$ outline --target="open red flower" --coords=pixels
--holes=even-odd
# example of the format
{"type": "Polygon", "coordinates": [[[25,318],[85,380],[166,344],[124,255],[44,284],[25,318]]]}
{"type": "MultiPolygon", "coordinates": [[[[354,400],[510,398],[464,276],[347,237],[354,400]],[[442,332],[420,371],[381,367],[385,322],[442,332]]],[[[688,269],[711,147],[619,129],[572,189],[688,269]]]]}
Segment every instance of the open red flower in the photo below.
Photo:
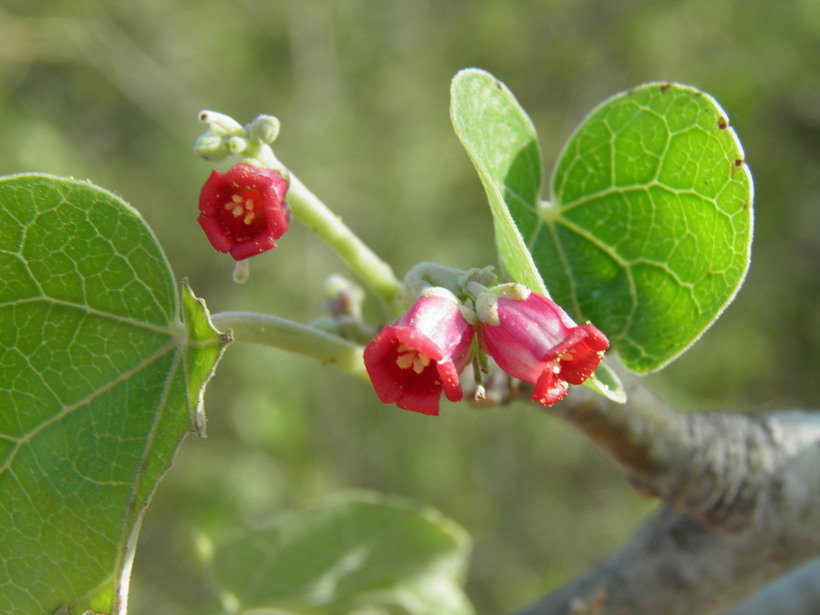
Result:
{"type": "Polygon", "coordinates": [[[503,371],[514,377],[535,384],[533,399],[543,405],[552,405],[566,396],[569,384],[580,384],[590,377],[602,359],[603,352],[610,347],[607,337],[591,324],[579,326],[556,304],[545,296],[532,292],[520,285],[506,285],[485,293],[480,297],[477,312],[481,322],[480,333],[481,344],[503,371]]]}
{"type": "Polygon", "coordinates": [[[258,168],[244,164],[236,164],[224,174],[214,170],[201,190],[199,204],[200,214],[198,220],[212,245],[217,251],[230,254],[237,262],[276,247],[275,243],[289,228],[290,211],[285,201],[288,183],[277,171],[258,168]]]}
{"type": "Polygon", "coordinates": [[[462,313],[456,298],[442,289],[436,289],[433,294],[424,295],[392,325],[385,327],[365,348],[364,361],[376,393],[383,403],[395,403],[401,408],[431,415],[439,415],[439,403],[442,391],[450,401],[459,401],[463,396],[458,377],[470,360],[474,330],[462,313]]]}

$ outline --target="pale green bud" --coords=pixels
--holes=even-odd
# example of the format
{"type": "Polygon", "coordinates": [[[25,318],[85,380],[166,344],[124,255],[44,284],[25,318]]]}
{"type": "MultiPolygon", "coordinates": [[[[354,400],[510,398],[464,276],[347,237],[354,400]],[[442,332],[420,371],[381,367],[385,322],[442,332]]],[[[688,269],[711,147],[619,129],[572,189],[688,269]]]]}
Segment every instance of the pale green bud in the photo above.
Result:
{"type": "Polygon", "coordinates": [[[246,133],[244,127],[235,120],[229,116],[215,111],[204,110],[199,113],[199,121],[207,125],[209,131],[219,135],[230,136],[244,136],[246,133]]]}
{"type": "Polygon", "coordinates": [[[280,121],[275,116],[267,115],[260,115],[248,125],[247,130],[251,138],[255,138],[265,143],[271,144],[275,141],[279,134],[280,128],[280,121]]]}
{"type": "Polygon", "coordinates": [[[195,143],[193,150],[195,154],[206,160],[213,161],[221,161],[230,153],[226,142],[222,137],[209,131],[202,134],[195,143]]]}
{"type": "Polygon", "coordinates": [[[248,142],[245,138],[237,136],[231,136],[227,141],[227,145],[228,151],[232,154],[240,154],[246,150],[248,146],[248,142]]]}
{"type": "Polygon", "coordinates": [[[365,298],[365,292],[362,287],[338,274],[334,274],[327,279],[324,285],[323,292],[325,307],[332,316],[343,316],[360,319],[362,315],[362,308],[365,298]]]}

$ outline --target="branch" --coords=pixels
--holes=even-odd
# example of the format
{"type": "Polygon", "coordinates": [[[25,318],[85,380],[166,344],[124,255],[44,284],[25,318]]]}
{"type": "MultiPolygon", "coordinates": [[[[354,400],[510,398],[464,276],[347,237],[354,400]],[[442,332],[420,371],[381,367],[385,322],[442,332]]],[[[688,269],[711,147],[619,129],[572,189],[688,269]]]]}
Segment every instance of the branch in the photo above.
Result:
{"type": "Polygon", "coordinates": [[[211,318],[214,327],[220,331],[231,331],[233,338],[239,342],[248,342],[275,347],[306,356],[362,379],[368,378],[362,358],[362,347],[350,341],[315,328],[275,316],[250,312],[226,312],[212,313],[211,318]]]}
{"type": "Polygon", "coordinates": [[[820,558],[816,558],[807,564],[771,583],[750,599],[721,615],[770,615],[775,613],[779,615],[816,615],[820,604],[820,558]]]}
{"type": "Polygon", "coordinates": [[[631,483],[641,492],[664,499],[665,508],[647,521],[618,551],[566,585],[522,611],[520,615],[617,615],[717,613],[766,583],[820,554],[820,508],[816,502],[820,489],[820,413],[786,411],[757,416],[720,413],[685,414],[674,411],[654,397],[636,378],[627,381],[629,402],[621,406],[580,387],[549,411],[576,426],[622,467],[631,483]]]}

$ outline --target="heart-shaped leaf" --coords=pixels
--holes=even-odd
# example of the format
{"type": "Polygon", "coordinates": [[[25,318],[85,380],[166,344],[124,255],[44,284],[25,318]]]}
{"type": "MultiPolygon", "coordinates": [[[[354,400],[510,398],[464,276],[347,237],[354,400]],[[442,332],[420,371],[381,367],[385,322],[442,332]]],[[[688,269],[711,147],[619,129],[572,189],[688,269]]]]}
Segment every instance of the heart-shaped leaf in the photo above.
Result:
{"type": "Polygon", "coordinates": [[[227,341],[210,327],[205,307],[186,288],[181,311],[173,275],[155,238],[137,212],[114,195],[88,183],[42,175],[20,175],[0,179],[0,481],[0,612],[24,615],[50,613],[63,609],[81,613],[87,609],[105,613],[124,613],[129,575],[139,523],[152,493],[184,435],[204,428],[199,396],[227,341]]]}
{"type": "Polygon", "coordinates": [[[685,85],[654,83],[615,96],[594,110],[571,138],[557,164],[552,183],[552,204],[532,214],[538,221],[528,240],[534,258],[556,300],[574,310],[577,316],[590,319],[608,335],[625,365],[637,373],[660,369],[688,348],[717,318],[734,297],[745,276],[749,264],[752,234],[752,181],[739,140],[728,125],[728,116],[711,96],[685,85]]]}

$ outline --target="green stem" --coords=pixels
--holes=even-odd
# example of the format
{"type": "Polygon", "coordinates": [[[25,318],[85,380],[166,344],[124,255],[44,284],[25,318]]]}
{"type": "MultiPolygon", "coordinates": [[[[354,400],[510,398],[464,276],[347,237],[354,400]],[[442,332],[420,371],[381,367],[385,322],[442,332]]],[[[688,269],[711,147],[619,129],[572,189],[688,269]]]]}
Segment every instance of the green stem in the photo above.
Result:
{"type": "Polygon", "coordinates": [[[415,297],[420,295],[427,287],[444,287],[458,296],[463,292],[460,286],[460,282],[464,277],[465,271],[432,262],[425,261],[415,265],[405,276],[405,284],[410,296],[415,297]]]}
{"type": "Polygon", "coordinates": [[[290,320],[260,313],[236,311],[212,314],[211,319],[217,330],[224,331],[231,329],[235,340],[260,344],[274,347],[307,356],[351,375],[365,380],[369,379],[362,360],[363,347],[336,336],[290,320]]]}
{"type": "MultiPolygon", "coordinates": [[[[314,231],[344,259],[366,285],[370,287],[383,301],[392,315],[395,310],[394,300],[401,286],[401,282],[395,275],[391,267],[380,258],[311,191],[292,173],[288,170],[289,189],[287,198],[293,217],[314,231]]],[[[287,169],[277,158],[269,145],[257,139],[252,141],[243,153],[247,158],[257,160],[265,167],[281,171],[287,169]]]]}
{"type": "Polygon", "coordinates": [[[388,305],[392,305],[401,283],[388,264],[382,260],[312,192],[296,177],[296,176],[291,173],[288,201],[294,217],[314,231],[344,259],[365,283],[388,305]]]}

